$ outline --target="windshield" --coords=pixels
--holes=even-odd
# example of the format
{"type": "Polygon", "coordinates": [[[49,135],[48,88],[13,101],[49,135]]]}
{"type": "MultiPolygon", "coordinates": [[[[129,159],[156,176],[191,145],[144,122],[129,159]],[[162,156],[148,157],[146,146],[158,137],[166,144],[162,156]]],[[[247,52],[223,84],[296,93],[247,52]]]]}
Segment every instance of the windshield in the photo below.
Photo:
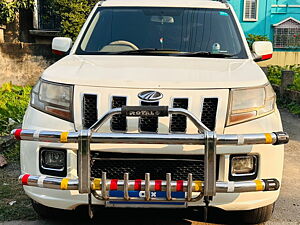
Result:
{"type": "Polygon", "coordinates": [[[230,10],[224,9],[172,8],[135,7],[100,7],[93,17],[82,39],[76,52],[78,54],[119,54],[131,52],[138,54],[175,55],[189,55],[185,53],[206,53],[202,56],[214,55],[220,55],[230,58],[247,58],[247,56],[239,32],[230,10]]]}

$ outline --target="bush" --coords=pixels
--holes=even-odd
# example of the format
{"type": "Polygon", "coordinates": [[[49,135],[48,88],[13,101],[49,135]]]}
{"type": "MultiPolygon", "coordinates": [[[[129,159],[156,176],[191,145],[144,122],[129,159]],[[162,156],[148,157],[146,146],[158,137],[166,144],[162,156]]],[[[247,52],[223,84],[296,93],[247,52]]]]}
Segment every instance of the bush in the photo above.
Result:
{"type": "Polygon", "coordinates": [[[290,70],[295,72],[294,81],[294,83],[288,87],[292,90],[300,91],[300,64],[297,65],[290,65],[282,67],[280,66],[268,66],[268,77],[269,81],[273,84],[280,85],[281,83],[282,71],[285,70],[290,70]]]}
{"type": "Polygon", "coordinates": [[[29,102],[30,96],[31,86],[26,86],[22,87],[13,85],[10,83],[5,83],[0,89],[0,135],[5,135],[9,134],[11,129],[18,124],[21,124],[23,119],[24,114],[29,102]]]}
{"type": "Polygon", "coordinates": [[[252,48],[252,46],[255,41],[270,41],[268,37],[267,36],[257,35],[252,34],[248,34],[247,39],[246,37],[247,41],[247,42],[249,46],[251,50],[252,48]]]}

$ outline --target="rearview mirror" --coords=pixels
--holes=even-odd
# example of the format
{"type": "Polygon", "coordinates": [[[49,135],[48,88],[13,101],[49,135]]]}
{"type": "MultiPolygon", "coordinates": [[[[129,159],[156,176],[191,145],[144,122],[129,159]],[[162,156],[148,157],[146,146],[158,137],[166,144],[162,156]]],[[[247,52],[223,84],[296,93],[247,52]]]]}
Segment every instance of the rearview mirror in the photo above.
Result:
{"type": "Polygon", "coordinates": [[[272,58],[273,51],[273,47],[271,42],[269,41],[255,41],[252,46],[252,51],[254,59],[255,62],[267,60],[272,58]]]}
{"type": "Polygon", "coordinates": [[[151,18],[151,22],[162,23],[160,24],[169,23],[174,23],[174,18],[170,16],[152,16],[151,18]]]}
{"type": "Polygon", "coordinates": [[[57,55],[63,55],[69,51],[71,49],[72,45],[72,40],[71,38],[63,37],[55,37],[52,42],[52,52],[57,55]]]}

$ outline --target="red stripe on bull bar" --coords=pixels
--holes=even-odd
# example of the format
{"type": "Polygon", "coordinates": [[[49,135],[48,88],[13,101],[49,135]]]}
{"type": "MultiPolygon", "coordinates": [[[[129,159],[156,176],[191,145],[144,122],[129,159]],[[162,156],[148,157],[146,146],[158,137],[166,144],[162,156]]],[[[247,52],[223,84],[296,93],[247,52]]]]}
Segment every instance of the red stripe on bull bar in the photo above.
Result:
{"type": "Polygon", "coordinates": [[[141,184],[142,180],[140,179],[136,179],[134,185],[134,190],[136,191],[140,191],[141,189],[141,184]]]}
{"type": "Polygon", "coordinates": [[[22,185],[27,185],[28,183],[28,179],[30,175],[28,174],[24,174],[26,175],[23,175],[22,179],[21,182],[22,180],[22,185]]]}
{"type": "Polygon", "coordinates": [[[22,130],[23,129],[16,129],[15,133],[14,134],[14,135],[17,140],[21,140],[21,135],[20,137],[22,130]]]}
{"type": "Polygon", "coordinates": [[[111,182],[110,186],[110,190],[117,190],[118,184],[118,179],[112,179],[111,182]]]}
{"type": "Polygon", "coordinates": [[[183,180],[179,180],[177,181],[176,190],[178,192],[182,192],[183,190],[183,180]]]}
{"type": "Polygon", "coordinates": [[[161,191],[161,188],[162,180],[155,180],[155,191],[161,191]]]}

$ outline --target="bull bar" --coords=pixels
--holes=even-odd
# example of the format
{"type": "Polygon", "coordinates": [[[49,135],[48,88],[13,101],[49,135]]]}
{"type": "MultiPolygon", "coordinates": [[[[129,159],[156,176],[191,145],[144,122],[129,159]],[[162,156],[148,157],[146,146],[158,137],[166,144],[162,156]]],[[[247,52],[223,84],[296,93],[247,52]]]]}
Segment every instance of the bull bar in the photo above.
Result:
{"type": "Polygon", "coordinates": [[[47,142],[66,143],[78,143],[78,179],[74,179],[45,176],[39,176],[24,174],[19,177],[19,182],[23,185],[54,189],[69,190],[77,190],[81,193],[89,194],[89,212],[92,217],[92,194],[96,199],[106,201],[110,200],[119,201],[181,201],[186,202],[199,201],[204,197],[206,207],[216,194],[220,192],[225,193],[237,193],[259,191],[271,191],[278,190],[280,186],[279,181],[273,178],[263,179],[257,179],[252,181],[226,182],[216,181],[216,145],[243,145],[266,144],[278,145],[288,143],[289,137],[287,133],[283,132],[279,132],[248,134],[216,134],[216,132],[209,130],[200,120],[187,110],[179,108],[169,108],[166,106],[124,106],[121,108],[114,108],[105,114],[93,125],[89,129],[76,132],[44,131],[25,129],[15,129],[10,133],[18,140],[47,142]],[[129,180],[130,174],[124,173],[124,180],[110,179],[106,179],[106,172],[102,172],[102,178],[91,178],[90,165],[90,143],[137,144],[164,144],[187,145],[204,145],[204,181],[193,180],[193,174],[188,174],[187,180],[173,181],[170,173],[166,173],[166,180],[151,180],[151,174],[145,173],[145,180],[129,180]],[[108,120],[113,116],[114,115],[120,114],[130,117],[151,116],[166,117],[172,114],[179,114],[184,115],[192,121],[199,131],[197,134],[180,134],[136,133],[97,133],[98,129],[108,120]],[[145,191],[144,198],[129,197],[129,191],[145,191]],[[151,198],[150,191],[161,191],[166,193],[165,197],[161,198],[151,198]],[[109,197],[109,191],[123,191],[123,197],[109,197]],[[184,198],[176,198],[172,197],[172,192],[185,192],[184,198]]]}

